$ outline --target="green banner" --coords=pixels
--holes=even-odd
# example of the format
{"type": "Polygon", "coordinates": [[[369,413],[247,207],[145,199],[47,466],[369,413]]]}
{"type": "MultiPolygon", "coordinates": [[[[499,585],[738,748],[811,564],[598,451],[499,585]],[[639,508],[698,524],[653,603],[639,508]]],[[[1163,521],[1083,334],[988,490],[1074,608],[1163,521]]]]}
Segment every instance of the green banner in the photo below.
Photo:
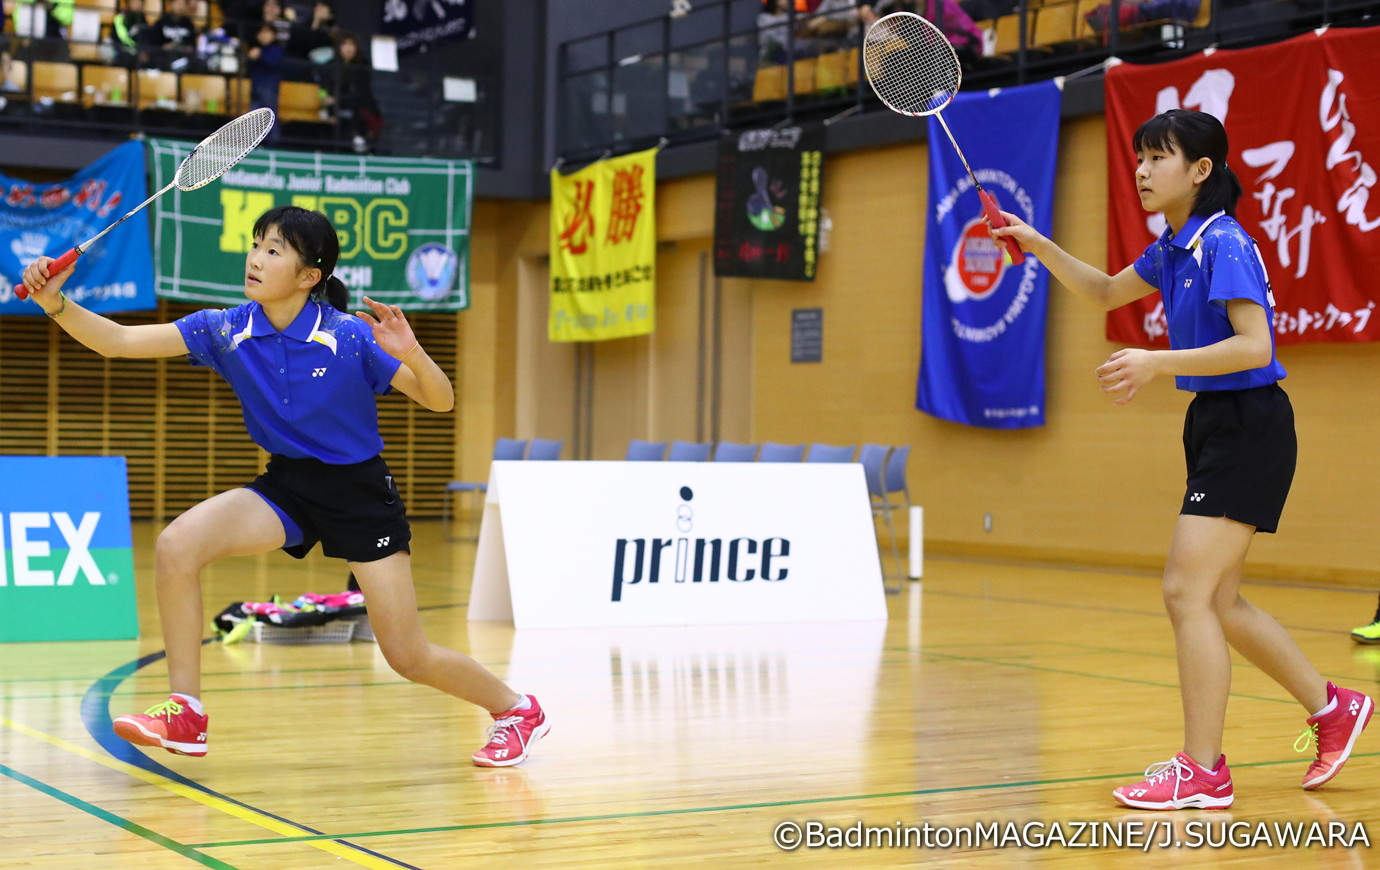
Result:
{"type": "MultiPolygon", "coordinates": [[[[226,306],[244,303],[244,258],[250,247],[253,222],[272,207],[291,204],[323,212],[336,228],[342,251],[335,273],[351,290],[351,310],[358,306],[362,295],[412,311],[455,311],[469,307],[468,267],[474,171],[470,161],[368,157],[280,151],[260,148],[208,187],[189,192],[173,189],[155,202],[153,226],[157,294],[164,298],[226,306]]],[[[149,139],[154,190],[169,184],[194,143],[175,140],[149,139]]]]}

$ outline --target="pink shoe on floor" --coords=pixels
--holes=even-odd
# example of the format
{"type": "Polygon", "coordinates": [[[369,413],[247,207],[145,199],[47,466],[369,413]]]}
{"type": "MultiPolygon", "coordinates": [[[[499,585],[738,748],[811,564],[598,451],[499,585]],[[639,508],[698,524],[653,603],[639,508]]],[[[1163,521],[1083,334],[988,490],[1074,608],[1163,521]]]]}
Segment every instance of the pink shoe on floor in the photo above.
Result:
{"type": "Polygon", "coordinates": [[[1323,710],[1307,719],[1307,728],[1294,745],[1297,751],[1306,751],[1309,742],[1316,743],[1316,757],[1304,775],[1302,787],[1307,790],[1317,789],[1334,777],[1349,758],[1356,740],[1366,727],[1374,709],[1372,699],[1362,693],[1336,686],[1329,681],[1327,685],[1328,704],[1323,710]]]}
{"type": "Polygon", "coordinates": [[[1193,809],[1219,809],[1231,806],[1235,797],[1230,773],[1223,755],[1213,771],[1207,771],[1194,762],[1186,753],[1180,752],[1173,759],[1152,766],[1145,771],[1146,780],[1132,785],[1119,787],[1113,790],[1113,797],[1124,806],[1148,810],[1193,809]]]}
{"type": "Polygon", "coordinates": [[[473,764],[483,767],[506,767],[519,764],[527,758],[534,743],[549,733],[550,727],[544,712],[534,696],[526,695],[531,705],[525,709],[513,709],[494,716],[495,721],[488,731],[489,742],[472,756],[473,764]]]}
{"type": "Polygon", "coordinates": [[[194,712],[183,696],[172,694],[167,701],[149,708],[142,714],[119,716],[113,723],[115,734],[135,745],[162,747],[175,754],[199,757],[207,755],[207,739],[208,717],[194,712]]]}

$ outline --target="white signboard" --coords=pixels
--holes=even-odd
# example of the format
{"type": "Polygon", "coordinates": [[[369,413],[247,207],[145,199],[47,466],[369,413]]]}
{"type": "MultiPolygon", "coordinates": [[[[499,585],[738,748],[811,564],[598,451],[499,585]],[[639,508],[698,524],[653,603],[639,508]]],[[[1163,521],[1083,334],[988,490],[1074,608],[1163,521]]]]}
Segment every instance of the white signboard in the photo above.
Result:
{"type": "Polygon", "coordinates": [[[547,628],[886,620],[884,592],[869,498],[861,464],[495,461],[492,465],[469,609],[470,620],[512,620],[517,628],[547,628]]]}

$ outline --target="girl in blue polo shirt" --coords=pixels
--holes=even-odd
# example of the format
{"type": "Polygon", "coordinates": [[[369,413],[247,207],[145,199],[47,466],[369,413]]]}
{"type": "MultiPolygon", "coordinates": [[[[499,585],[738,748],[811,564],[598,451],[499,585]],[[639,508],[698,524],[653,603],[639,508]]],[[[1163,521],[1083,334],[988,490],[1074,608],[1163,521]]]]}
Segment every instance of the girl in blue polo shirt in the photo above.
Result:
{"type": "Polygon", "coordinates": [[[1274,302],[1257,247],[1233,216],[1243,188],[1227,164],[1228,140],[1220,121],[1202,111],[1170,110],[1146,121],[1131,142],[1137,158],[1136,185],[1144,210],[1163,213],[1169,228],[1132,264],[1113,276],[1075,258],[1012,214],[1004,213],[1010,226],[992,230],[994,237],[1012,236],[1072,292],[1108,311],[1159,290],[1163,297],[1171,349],[1165,352],[1131,348],[1116,351],[1095,371],[1101,388],[1119,405],[1127,403],[1157,375],[1175,375],[1177,388],[1196,394],[1187,411],[1183,437],[1189,476],[1163,579],[1163,595],[1175,635],[1185,726],[1184,748],[1170,760],[1149,767],[1144,781],[1113,790],[1120,804],[1143,809],[1220,808],[1233,804],[1233,786],[1221,747],[1231,675],[1229,644],[1292,694],[1309,714],[1305,734],[1316,743],[1316,757],[1305,774],[1302,788],[1315,789],[1334,777],[1345,762],[1374,709],[1370,697],[1326,682],[1278,622],[1239,595],[1242,567],[1255,532],[1275,532],[1294,473],[1297,448],[1291,404],[1278,383],[1286,374],[1275,356],[1272,325],[1274,302]]]}
{"type": "Polygon", "coordinates": [[[400,675],[484,707],[496,718],[486,745],[472,756],[475,765],[497,767],[519,764],[550,726],[534,697],[517,693],[468,656],[427,642],[418,614],[410,567],[410,532],[402,500],[383,457],[375,397],[395,387],[427,409],[445,413],[455,405],[451,382],[420,345],[401,310],[364,297],[370,311],[346,314],[347,288],[332,274],[340,254],[336,232],[323,214],[287,205],[265,213],[256,222],[243,278],[249,303],[225,310],[203,309],[172,323],[126,326],[89,311],[66,298],[60,290],[74,269],[49,277],[47,256],[26,267],[23,279],[34,300],[73,338],[106,357],[151,358],[189,355],[192,364],[212,367],[236,392],[251,439],[272,455],[263,474],[245,486],[207,499],[178,516],[159,536],[156,547],[155,581],[172,693],[167,701],[141,714],[117,717],[114,731],[130,742],[193,756],[206,755],[208,720],[199,697],[202,616],[201,569],[222,556],[258,554],[280,547],[300,559],[319,542],[325,555],[346,559],[365,595],[374,634],[388,662],[400,675]]]}

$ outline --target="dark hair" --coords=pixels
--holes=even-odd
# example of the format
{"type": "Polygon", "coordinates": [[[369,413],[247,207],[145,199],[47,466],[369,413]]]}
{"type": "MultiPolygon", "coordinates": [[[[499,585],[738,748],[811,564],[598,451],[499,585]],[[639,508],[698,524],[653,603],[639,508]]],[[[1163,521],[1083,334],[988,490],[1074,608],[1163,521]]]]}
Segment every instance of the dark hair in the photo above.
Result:
{"type": "Polygon", "coordinates": [[[310,298],[325,301],[341,312],[348,311],[349,291],[342,281],[332,275],[340,254],[338,237],[331,223],[322,213],[291,205],[276,207],[260,216],[253,227],[253,235],[256,239],[262,236],[270,226],[276,226],[285,241],[297,252],[304,268],[320,268],[322,277],[310,292],[310,298]]]}
{"type": "Polygon", "coordinates": [[[1150,118],[1139,127],[1133,137],[1133,149],[1137,152],[1148,149],[1180,154],[1191,164],[1206,156],[1212,163],[1212,169],[1196,194],[1192,214],[1206,216],[1222,211],[1234,218],[1236,205],[1243,191],[1239,180],[1227,164],[1229,146],[1226,132],[1219,119],[1207,113],[1193,110],[1171,109],[1150,118]]]}

